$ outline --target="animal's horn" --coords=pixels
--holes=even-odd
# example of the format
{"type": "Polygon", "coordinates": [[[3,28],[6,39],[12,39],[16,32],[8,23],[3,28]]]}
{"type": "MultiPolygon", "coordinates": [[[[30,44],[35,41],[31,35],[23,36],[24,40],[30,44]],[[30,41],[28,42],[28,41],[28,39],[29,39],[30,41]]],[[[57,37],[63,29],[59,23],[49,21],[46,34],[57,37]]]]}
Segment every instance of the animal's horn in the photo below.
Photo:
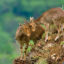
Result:
{"type": "Polygon", "coordinates": [[[26,21],[24,21],[24,23],[29,23],[26,21]]]}
{"type": "Polygon", "coordinates": [[[21,22],[20,24],[19,22],[19,26],[22,26],[21,22]]]}
{"type": "Polygon", "coordinates": [[[24,23],[28,24],[26,23],[28,23],[26,19],[25,18],[24,23]]]}
{"type": "Polygon", "coordinates": [[[25,24],[29,24],[26,19],[24,22],[25,24]]]}
{"type": "Polygon", "coordinates": [[[30,21],[33,21],[34,19],[34,17],[30,17],[30,21]]]}

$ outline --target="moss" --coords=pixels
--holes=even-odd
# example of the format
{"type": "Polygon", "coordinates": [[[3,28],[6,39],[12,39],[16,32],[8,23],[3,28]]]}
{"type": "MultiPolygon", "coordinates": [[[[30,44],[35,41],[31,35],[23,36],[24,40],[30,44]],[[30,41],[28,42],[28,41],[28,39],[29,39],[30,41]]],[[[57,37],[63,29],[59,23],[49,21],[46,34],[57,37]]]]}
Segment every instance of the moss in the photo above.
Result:
{"type": "Polygon", "coordinates": [[[46,59],[41,58],[34,64],[48,64],[46,60],[46,59]]]}
{"type": "Polygon", "coordinates": [[[64,45],[64,41],[61,41],[60,45],[64,45]]]}

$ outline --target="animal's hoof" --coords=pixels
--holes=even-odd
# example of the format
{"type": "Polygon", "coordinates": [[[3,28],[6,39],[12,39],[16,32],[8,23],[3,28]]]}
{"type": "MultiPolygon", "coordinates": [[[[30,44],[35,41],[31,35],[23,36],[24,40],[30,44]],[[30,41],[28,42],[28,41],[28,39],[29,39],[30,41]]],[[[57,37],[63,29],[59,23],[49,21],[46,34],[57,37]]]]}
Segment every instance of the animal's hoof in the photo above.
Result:
{"type": "Polygon", "coordinates": [[[45,42],[49,41],[47,40],[49,39],[45,39],[45,42]]]}
{"type": "Polygon", "coordinates": [[[21,58],[20,56],[20,60],[23,60],[22,56],[21,58]]]}
{"type": "Polygon", "coordinates": [[[55,40],[56,42],[59,38],[59,36],[56,36],[55,40]]]}
{"type": "Polygon", "coordinates": [[[19,59],[25,61],[27,59],[25,58],[21,58],[19,59]]]}
{"type": "Polygon", "coordinates": [[[26,56],[24,55],[22,56],[20,56],[20,60],[26,61],[24,60],[26,60],[26,56]]]}

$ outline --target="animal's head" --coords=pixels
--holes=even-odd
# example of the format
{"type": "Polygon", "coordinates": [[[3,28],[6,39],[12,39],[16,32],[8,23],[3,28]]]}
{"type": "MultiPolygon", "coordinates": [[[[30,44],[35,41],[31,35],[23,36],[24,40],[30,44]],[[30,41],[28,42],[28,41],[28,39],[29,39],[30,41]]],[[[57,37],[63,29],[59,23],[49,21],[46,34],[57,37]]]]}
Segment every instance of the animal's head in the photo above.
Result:
{"type": "Polygon", "coordinates": [[[22,32],[29,37],[31,34],[31,30],[29,26],[29,23],[26,23],[22,25],[22,32]]]}
{"type": "Polygon", "coordinates": [[[28,24],[24,23],[26,24],[20,25],[19,26],[16,32],[16,38],[23,36],[21,35],[23,34],[29,37],[30,37],[31,33],[31,31],[29,27],[29,24],[28,24]]]}
{"type": "Polygon", "coordinates": [[[30,27],[33,32],[36,30],[36,25],[35,21],[33,17],[30,17],[30,21],[29,25],[30,27]]]}

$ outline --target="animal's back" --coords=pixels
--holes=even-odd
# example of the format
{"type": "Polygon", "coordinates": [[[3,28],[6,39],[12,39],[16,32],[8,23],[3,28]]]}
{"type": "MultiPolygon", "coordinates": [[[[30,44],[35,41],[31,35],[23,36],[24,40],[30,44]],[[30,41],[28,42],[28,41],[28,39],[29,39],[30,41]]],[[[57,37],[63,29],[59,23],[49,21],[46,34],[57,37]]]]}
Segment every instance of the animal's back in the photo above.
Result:
{"type": "Polygon", "coordinates": [[[43,13],[36,21],[37,22],[45,23],[43,22],[47,23],[51,23],[49,24],[53,23],[53,20],[58,19],[60,17],[64,17],[64,10],[63,10],[60,8],[53,8],[43,13]]]}

